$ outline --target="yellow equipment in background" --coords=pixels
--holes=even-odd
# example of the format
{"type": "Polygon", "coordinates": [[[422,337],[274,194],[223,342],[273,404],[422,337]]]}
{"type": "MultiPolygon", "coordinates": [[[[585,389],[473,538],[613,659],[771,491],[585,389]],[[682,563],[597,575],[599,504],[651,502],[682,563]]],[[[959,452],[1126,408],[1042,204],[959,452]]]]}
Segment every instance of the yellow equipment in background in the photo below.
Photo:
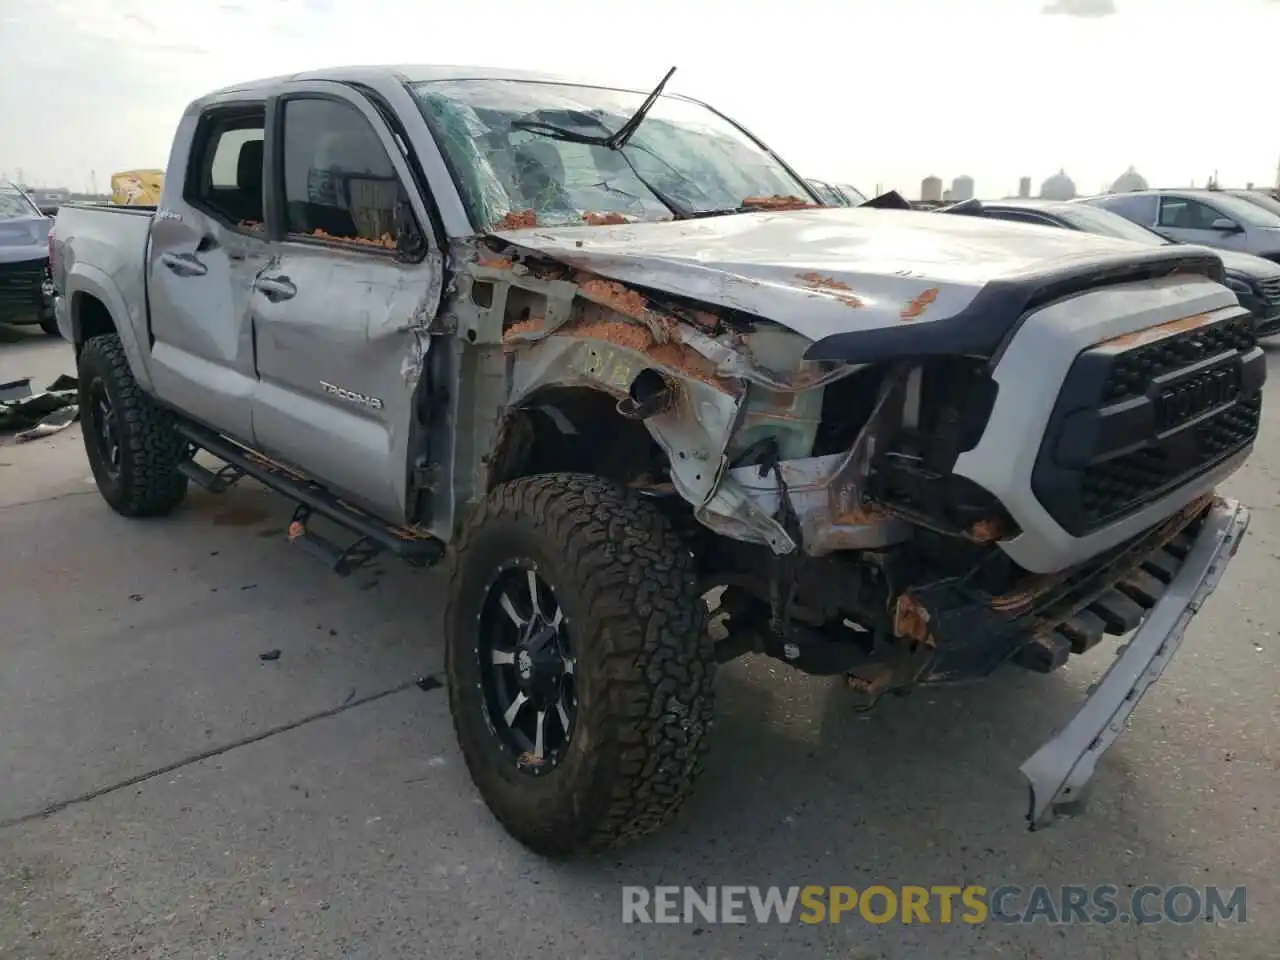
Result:
{"type": "Polygon", "coordinates": [[[111,180],[113,193],[111,203],[118,205],[159,205],[164,181],[164,170],[135,170],[113,174],[111,180]]]}

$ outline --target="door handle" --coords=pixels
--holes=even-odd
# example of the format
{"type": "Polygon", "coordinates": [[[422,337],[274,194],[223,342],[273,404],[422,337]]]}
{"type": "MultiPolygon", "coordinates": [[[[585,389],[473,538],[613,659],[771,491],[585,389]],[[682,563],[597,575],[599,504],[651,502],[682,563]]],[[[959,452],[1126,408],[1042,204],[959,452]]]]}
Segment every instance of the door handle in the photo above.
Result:
{"type": "Polygon", "coordinates": [[[275,303],[290,299],[296,295],[297,291],[296,287],[286,275],[277,277],[261,277],[254,281],[254,289],[260,292],[271,302],[275,303]]]}
{"type": "Polygon", "coordinates": [[[160,257],[160,262],[173,273],[182,277],[202,276],[207,274],[207,266],[203,263],[193,254],[182,254],[170,252],[165,252],[160,257]]]}

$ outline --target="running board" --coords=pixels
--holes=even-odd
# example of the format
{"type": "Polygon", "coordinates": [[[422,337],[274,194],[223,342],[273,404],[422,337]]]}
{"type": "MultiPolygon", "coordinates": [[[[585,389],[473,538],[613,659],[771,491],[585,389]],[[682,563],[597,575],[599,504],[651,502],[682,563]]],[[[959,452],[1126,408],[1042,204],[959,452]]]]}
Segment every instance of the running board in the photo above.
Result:
{"type": "Polygon", "coordinates": [[[181,471],[199,485],[214,492],[225,490],[234,480],[225,479],[237,474],[249,476],[298,505],[290,526],[289,539],[343,575],[366,563],[379,553],[387,552],[415,566],[430,566],[439,561],[445,553],[445,545],[435,538],[409,529],[391,526],[340,499],[318,483],[293,470],[198,426],[182,422],[177,428],[179,433],[192,444],[228,464],[227,468],[214,473],[188,459],[180,467],[181,471]],[[355,543],[345,548],[307,529],[307,521],[314,515],[321,516],[355,535],[355,543]]]}

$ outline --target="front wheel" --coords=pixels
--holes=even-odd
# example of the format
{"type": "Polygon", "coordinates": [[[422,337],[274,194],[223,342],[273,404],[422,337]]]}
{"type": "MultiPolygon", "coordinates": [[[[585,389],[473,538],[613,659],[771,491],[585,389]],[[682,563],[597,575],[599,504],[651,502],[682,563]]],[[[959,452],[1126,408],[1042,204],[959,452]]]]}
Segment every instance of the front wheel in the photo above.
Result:
{"type": "Polygon", "coordinates": [[[47,335],[60,337],[61,335],[56,318],[52,317],[47,317],[40,320],[39,324],[41,331],[47,335]]]}
{"type": "Polygon", "coordinates": [[[485,803],[510,834],[538,854],[560,856],[617,846],[657,829],[677,814],[700,770],[712,721],[714,656],[690,555],[659,510],[616,484],[590,475],[553,474],[520,479],[496,488],[471,515],[452,553],[446,631],[450,707],[464,760],[485,803]]]}
{"type": "Polygon", "coordinates": [[[113,334],[91,337],[82,348],[78,363],[80,416],[87,459],[102,497],[116,512],[128,517],[167,515],[181,503],[187,490],[187,477],[177,469],[187,453],[187,445],[176,430],[172,414],[157,405],[136,383],[118,335],[113,334]]]}

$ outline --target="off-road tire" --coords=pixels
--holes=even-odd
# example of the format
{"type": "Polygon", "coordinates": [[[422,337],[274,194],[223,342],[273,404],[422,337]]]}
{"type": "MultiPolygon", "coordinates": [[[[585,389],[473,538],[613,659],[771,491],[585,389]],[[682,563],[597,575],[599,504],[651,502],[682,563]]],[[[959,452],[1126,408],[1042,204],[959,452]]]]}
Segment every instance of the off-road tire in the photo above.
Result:
{"type": "Polygon", "coordinates": [[[697,590],[692,557],[660,511],[619,485],[591,475],[551,474],[519,479],[497,487],[469,517],[449,558],[449,594],[446,613],[446,661],[450,706],[455,729],[469,772],[488,808],[513,837],[541,856],[562,857],[616,847],[656,830],[678,813],[701,769],[713,717],[714,654],[706,623],[707,609],[697,590]],[[565,611],[576,658],[577,718],[565,758],[551,771],[537,778],[518,770],[489,726],[479,680],[478,623],[487,588],[500,564],[518,558],[535,562],[565,611]]]}
{"type": "Polygon", "coordinates": [[[136,383],[118,334],[105,334],[90,338],[83,346],[78,363],[81,423],[87,457],[100,493],[111,508],[125,517],[161,516],[170,513],[182,502],[187,490],[187,478],[176,469],[187,456],[187,444],[176,431],[173,415],[156,404],[136,383]],[[91,436],[90,406],[95,381],[102,381],[115,413],[121,451],[119,476],[112,476],[109,464],[104,463],[100,448],[91,436]]]}

